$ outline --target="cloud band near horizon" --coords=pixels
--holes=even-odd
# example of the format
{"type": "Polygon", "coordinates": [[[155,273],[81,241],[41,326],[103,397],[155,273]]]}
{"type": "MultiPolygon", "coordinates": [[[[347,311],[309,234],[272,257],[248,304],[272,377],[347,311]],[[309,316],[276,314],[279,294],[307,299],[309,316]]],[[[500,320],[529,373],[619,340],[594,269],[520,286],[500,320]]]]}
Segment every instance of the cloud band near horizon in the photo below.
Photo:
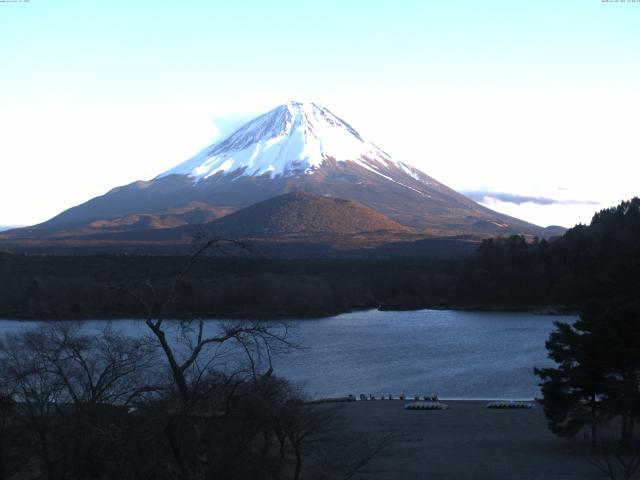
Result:
{"type": "Polygon", "coordinates": [[[531,203],[544,206],[553,205],[602,205],[598,202],[589,200],[561,199],[557,199],[543,196],[523,195],[506,192],[498,192],[486,190],[468,190],[461,192],[466,196],[480,203],[489,203],[492,201],[497,201],[519,205],[526,203],[531,203]]]}

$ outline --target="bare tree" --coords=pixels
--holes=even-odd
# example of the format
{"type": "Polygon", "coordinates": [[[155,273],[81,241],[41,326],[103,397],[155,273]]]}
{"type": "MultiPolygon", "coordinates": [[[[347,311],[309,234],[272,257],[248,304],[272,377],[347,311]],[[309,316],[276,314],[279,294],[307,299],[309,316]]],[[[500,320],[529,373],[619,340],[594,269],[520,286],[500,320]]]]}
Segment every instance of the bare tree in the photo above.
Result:
{"type": "Polygon", "coordinates": [[[10,386],[12,398],[20,407],[16,409],[17,417],[24,429],[31,433],[41,468],[48,480],[54,480],[57,460],[55,452],[53,437],[60,406],[65,399],[63,382],[54,374],[38,348],[34,348],[39,342],[35,341],[38,333],[28,331],[20,334],[7,335],[0,345],[0,374],[4,384],[10,386]]]}
{"type": "Polygon", "coordinates": [[[332,413],[328,410],[319,408],[315,405],[306,405],[300,400],[294,400],[292,399],[285,404],[285,410],[283,413],[286,419],[286,434],[295,456],[294,480],[299,480],[301,477],[304,455],[303,457],[303,450],[313,437],[317,436],[325,431],[329,426],[333,418],[332,413]]]}
{"type": "MultiPolygon", "coordinates": [[[[195,251],[164,293],[149,280],[137,288],[126,289],[127,293],[135,299],[145,312],[144,322],[163,355],[170,374],[172,387],[176,393],[177,406],[169,409],[164,432],[180,476],[186,479],[200,479],[210,475],[216,468],[216,448],[208,439],[216,435],[214,418],[219,407],[214,400],[222,396],[226,398],[224,412],[229,412],[229,405],[233,396],[241,389],[245,395],[251,389],[241,388],[247,381],[256,385],[262,377],[271,375],[273,355],[294,347],[289,338],[287,324],[244,320],[208,323],[201,319],[181,321],[171,321],[166,317],[170,307],[174,307],[179,295],[179,287],[198,258],[213,250],[224,256],[223,245],[231,245],[237,249],[250,251],[238,241],[218,238],[207,240],[195,251]],[[233,364],[230,372],[226,363],[231,359],[233,364]],[[215,371],[222,373],[216,378],[215,371]]],[[[251,440],[255,432],[250,432],[246,438],[251,440]]]]}
{"type": "Polygon", "coordinates": [[[294,347],[288,336],[288,326],[284,323],[275,324],[258,321],[229,321],[216,323],[215,331],[206,331],[204,319],[198,319],[176,322],[170,322],[165,318],[167,310],[176,301],[179,286],[198,258],[215,249],[224,254],[223,245],[230,244],[239,249],[251,252],[250,248],[236,240],[217,238],[209,239],[196,249],[172,283],[167,293],[163,294],[149,280],[138,290],[124,289],[141,305],[145,313],[145,324],[158,343],[166,361],[183,408],[188,408],[192,391],[197,385],[197,380],[202,377],[203,371],[214,367],[214,359],[207,350],[230,344],[244,353],[249,369],[254,377],[258,374],[259,366],[266,363],[268,371],[272,370],[272,357],[274,353],[285,351],[294,347]],[[173,332],[177,341],[171,342],[170,336],[173,332]],[[201,367],[206,364],[206,369],[201,367]]]}
{"type": "Polygon", "coordinates": [[[95,463],[98,455],[89,444],[98,436],[110,437],[110,413],[115,408],[126,409],[132,400],[147,390],[145,380],[149,378],[150,366],[153,362],[153,351],[139,339],[131,339],[109,328],[92,335],[83,335],[78,324],[62,323],[43,324],[35,329],[7,335],[0,341],[0,383],[8,393],[8,400],[17,406],[11,410],[12,420],[20,422],[29,442],[34,441],[39,455],[39,462],[48,479],[65,478],[69,468],[74,468],[74,461],[81,457],[95,463]]]}
{"type": "Polygon", "coordinates": [[[128,405],[136,396],[152,387],[144,382],[150,378],[151,367],[156,363],[155,349],[142,339],[130,338],[108,326],[96,334],[82,334],[79,324],[68,322],[57,322],[53,324],[45,324],[35,331],[25,333],[18,343],[37,354],[46,370],[51,375],[61,384],[65,402],[77,405],[94,405],[98,404],[119,405],[128,405]]]}
{"type": "Polygon", "coordinates": [[[608,478],[612,480],[631,480],[635,478],[640,478],[640,448],[636,445],[626,446],[619,442],[615,441],[609,441],[607,442],[602,442],[589,454],[588,461],[597,469],[608,478]]]}
{"type": "Polygon", "coordinates": [[[9,474],[9,466],[11,462],[11,453],[14,447],[11,443],[12,433],[11,431],[15,409],[15,402],[9,392],[7,392],[3,385],[0,385],[0,480],[5,480],[9,474]]]}

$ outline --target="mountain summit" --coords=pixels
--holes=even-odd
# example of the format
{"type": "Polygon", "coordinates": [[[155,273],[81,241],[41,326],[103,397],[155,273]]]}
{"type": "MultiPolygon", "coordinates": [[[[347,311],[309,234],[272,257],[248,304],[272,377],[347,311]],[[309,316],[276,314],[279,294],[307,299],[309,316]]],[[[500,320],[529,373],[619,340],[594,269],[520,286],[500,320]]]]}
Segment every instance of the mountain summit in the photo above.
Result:
{"type": "MultiPolygon", "coordinates": [[[[549,236],[543,228],[491,210],[458,193],[410,165],[392,158],[388,153],[364,138],[350,125],[327,109],[316,104],[291,101],[248,122],[229,136],[209,146],[190,159],[148,181],[139,181],[113,189],[108,193],[65,211],[43,224],[5,234],[16,238],[43,237],[87,237],[95,234],[125,232],[132,239],[132,232],[153,230],[165,230],[213,220],[263,201],[292,192],[302,192],[316,196],[348,200],[369,208],[417,234],[429,237],[462,236],[478,238],[515,234],[549,236]]],[[[289,197],[289,202],[309,197],[289,197]]],[[[307,231],[314,230],[308,225],[299,227],[307,231]]],[[[334,213],[335,208],[322,204],[334,213]]]]}
{"type": "Polygon", "coordinates": [[[385,177],[384,170],[391,164],[402,169],[412,177],[419,178],[419,173],[404,163],[394,161],[391,156],[372,143],[363,139],[355,129],[325,108],[316,104],[290,101],[250,121],[221,142],[215,143],[185,162],[157,177],[162,178],[173,174],[186,175],[197,181],[206,179],[216,174],[246,176],[290,177],[302,174],[312,174],[326,162],[330,160],[341,162],[351,161],[374,173],[385,177]]]}

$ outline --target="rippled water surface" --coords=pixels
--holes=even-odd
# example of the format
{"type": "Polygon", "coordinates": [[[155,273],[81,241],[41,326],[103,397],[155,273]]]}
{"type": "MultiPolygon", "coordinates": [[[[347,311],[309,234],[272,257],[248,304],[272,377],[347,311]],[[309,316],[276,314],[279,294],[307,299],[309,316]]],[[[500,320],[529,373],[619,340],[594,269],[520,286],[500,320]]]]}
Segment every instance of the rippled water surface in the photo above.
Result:
{"type": "MultiPolygon", "coordinates": [[[[532,398],[539,395],[538,380],[532,373],[533,366],[549,365],[544,344],[555,320],[570,322],[575,318],[570,316],[545,316],[528,313],[424,310],[404,312],[388,312],[370,311],[345,314],[323,319],[290,321],[292,339],[305,347],[274,360],[275,372],[303,385],[313,396],[331,396],[351,393],[398,394],[404,391],[407,395],[436,393],[442,398],[532,398]]],[[[111,324],[131,335],[146,335],[146,328],[140,321],[120,320],[111,324]]],[[[34,323],[4,320],[0,322],[0,333],[34,327],[34,323]]],[[[101,329],[106,322],[101,321],[83,322],[83,328],[88,331],[101,329]]],[[[207,321],[209,328],[215,328],[217,321],[207,321]]]]}

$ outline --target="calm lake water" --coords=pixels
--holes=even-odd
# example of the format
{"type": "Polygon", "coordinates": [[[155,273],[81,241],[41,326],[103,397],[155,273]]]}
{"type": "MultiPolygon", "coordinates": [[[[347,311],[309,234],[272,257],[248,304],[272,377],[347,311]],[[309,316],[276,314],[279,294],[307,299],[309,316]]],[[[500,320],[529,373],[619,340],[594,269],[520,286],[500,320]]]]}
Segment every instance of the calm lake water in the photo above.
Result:
{"type": "MultiPolygon", "coordinates": [[[[423,310],[406,312],[387,312],[373,311],[350,313],[322,319],[289,321],[293,341],[305,347],[274,359],[276,373],[304,386],[308,393],[316,397],[368,394],[424,394],[437,393],[441,398],[458,399],[531,398],[539,396],[538,379],[532,372],[534,366],[550,365],[544,345],[555,320],[573,322],[574,316],[547,316],[516,312],[481,312],[442,310],[423,310]]],[[[138,320],[118,320],[110,323],[130,335],[146,335],[146,327],[138,320]]],[[[37,323],[0,320],[0,333],[32,328],[37,323]]],[[[102,329],[108,321],[85,321],[82,328],[88,331],[102,329]]],[[[216,328],[217,320],[207,321],[208,328],[216,328]]]]}

